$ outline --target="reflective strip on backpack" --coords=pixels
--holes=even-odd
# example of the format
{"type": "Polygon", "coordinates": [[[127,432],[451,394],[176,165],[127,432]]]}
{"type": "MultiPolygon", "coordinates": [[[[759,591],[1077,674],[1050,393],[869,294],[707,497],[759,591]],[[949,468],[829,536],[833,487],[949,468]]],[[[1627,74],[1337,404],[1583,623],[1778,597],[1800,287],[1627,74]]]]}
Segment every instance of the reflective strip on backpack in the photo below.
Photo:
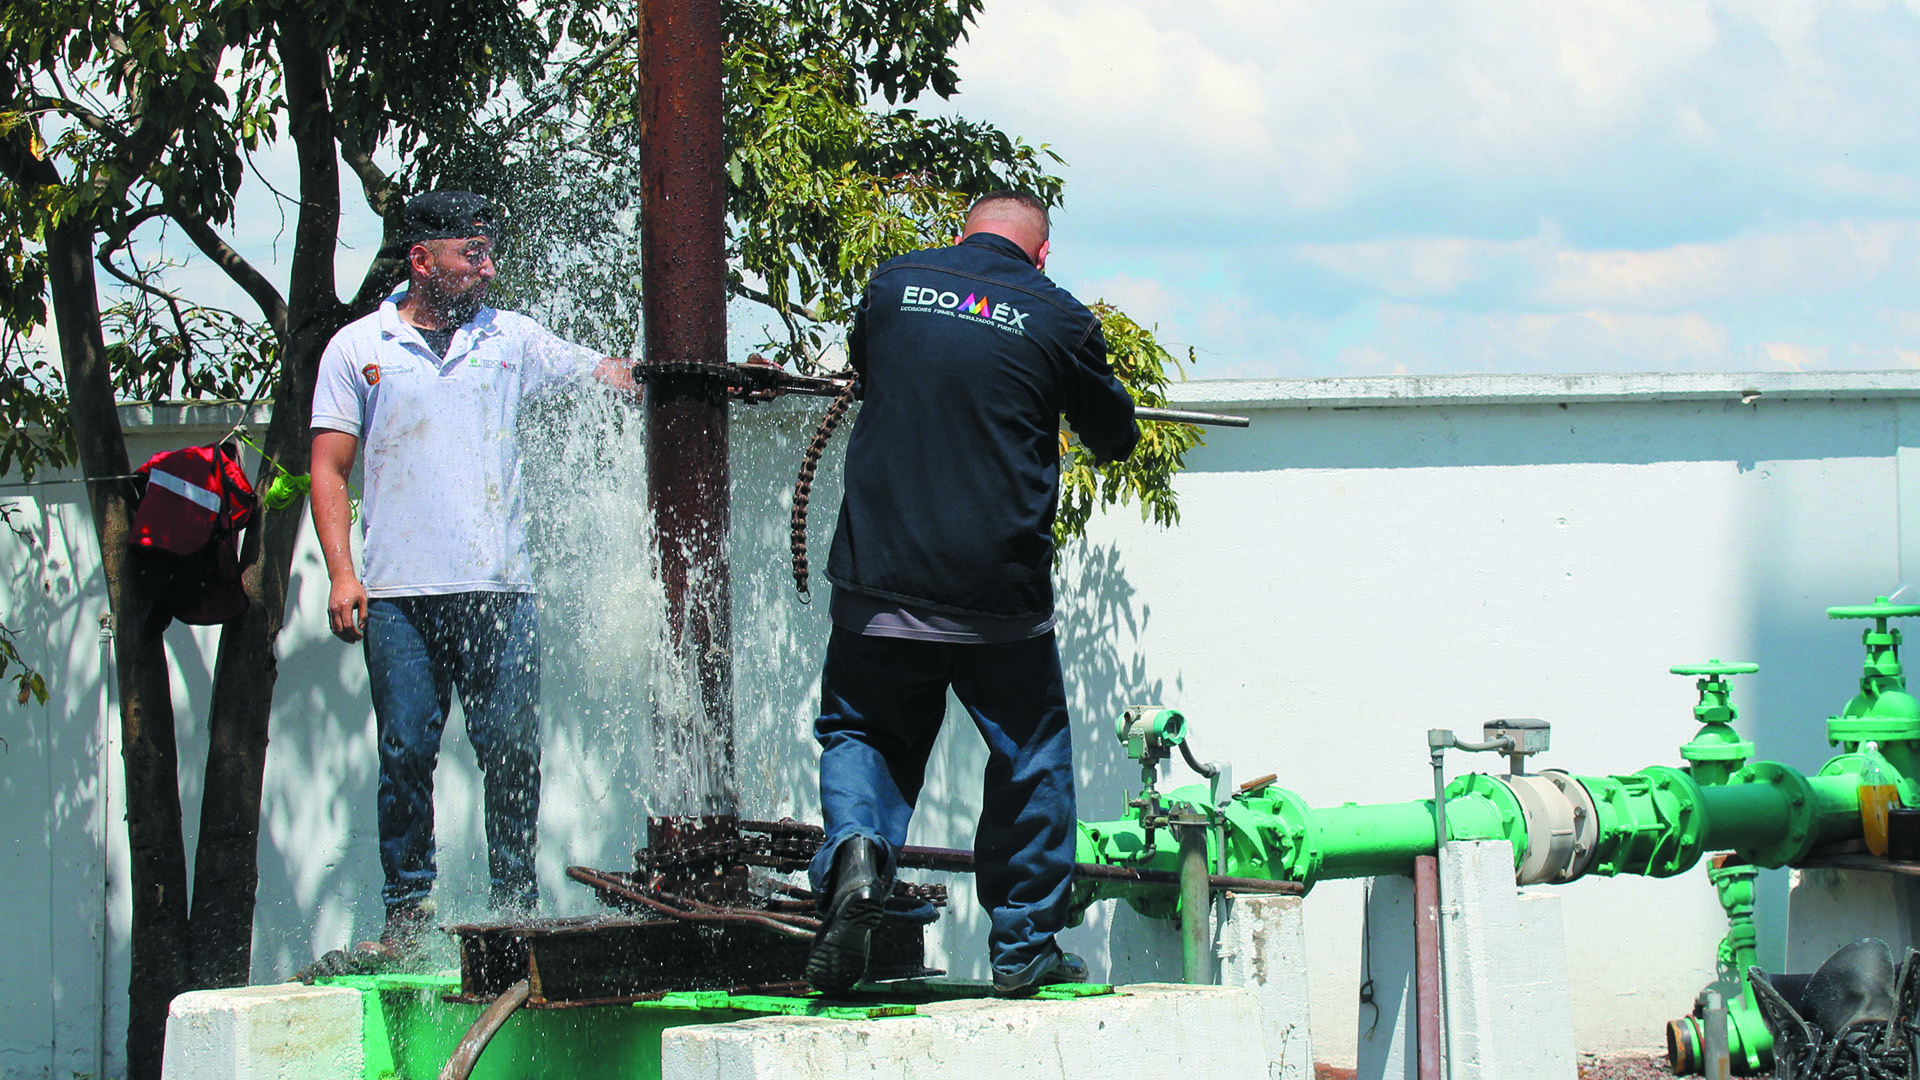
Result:
{"type": "Polygon", "coordinates": [[[221,506],[220,495],[191,483],[175,475],[155,469],[149,473],[149,483],[187,499],[209,511],[218,512],[221,506]]]}

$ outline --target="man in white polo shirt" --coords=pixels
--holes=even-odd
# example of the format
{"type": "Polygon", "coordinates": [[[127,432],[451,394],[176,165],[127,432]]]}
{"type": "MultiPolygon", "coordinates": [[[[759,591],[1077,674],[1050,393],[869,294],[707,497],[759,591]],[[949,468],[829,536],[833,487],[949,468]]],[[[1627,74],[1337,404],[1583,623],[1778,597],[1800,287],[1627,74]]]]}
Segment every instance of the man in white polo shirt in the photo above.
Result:
{"type": "Polygon", "coordinates": [[[312,509],[330,580],[329,627],[343,642],[363,641],[379,737],[378,826],[386,919],[380,945],[404,954],[432,920],[429,899],[436,873],[433,822],[433,776],[451,694],[457,690],[483,774],[492,907],[526,913],[538,902],[534,857],[540,774],[536,705],[539,695],[539,652],[516,427],[524,401],[594,379],[637,395],[629,365],[565,341],[522,315],[486,306],[496,214],[488,200],[468,192],[435,191],[411,199],[394,250],[408,261],[408,288],[336,334],[322,356],[313,404],[312,509]],[[347,476],[364,445],[363,574],[356,575],[351,552],[347,476]]]}

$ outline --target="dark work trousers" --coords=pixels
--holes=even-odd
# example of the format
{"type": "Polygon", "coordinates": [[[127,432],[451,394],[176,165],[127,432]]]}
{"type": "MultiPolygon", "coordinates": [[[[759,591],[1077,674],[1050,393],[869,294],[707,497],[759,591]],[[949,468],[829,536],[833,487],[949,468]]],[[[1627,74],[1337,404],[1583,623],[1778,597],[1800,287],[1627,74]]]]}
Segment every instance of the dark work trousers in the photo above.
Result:
{"type": "Polygon", "coordinates": [[[827,650],[816,735],[822,747],[820,782],[827,841],[810,867],[814,890],[824,892],[838,845],[848,837],[863,836],[880,842],[891,875],[895,850],[904,845],[929,756],[941,726],[949,686],[970,714],[988,747],[981,814],[975,839],[977,893],[990,918],[989,951],[994,969],[1011,975],[1055,949],[1053,936],[1066,927],[1075,850],[1075,802],[1069,721],[1054,633],[1002,645],[961,645],[862,635],[835,626],[827,650]]]}
{"type": "Polygon", "coordinates": [[[529,593],[477,592],[371,600],[364,644],[377,725],[379,760],[377,817],[385,903],[390,907],[417,904],[428,897],[436,876],[433,778],[452,694],[457,689],[482,772],[492,907],[531,910],[538,898],[534,861],[540,778],[536,705],[540,692],[536,603],[529,593]]]}

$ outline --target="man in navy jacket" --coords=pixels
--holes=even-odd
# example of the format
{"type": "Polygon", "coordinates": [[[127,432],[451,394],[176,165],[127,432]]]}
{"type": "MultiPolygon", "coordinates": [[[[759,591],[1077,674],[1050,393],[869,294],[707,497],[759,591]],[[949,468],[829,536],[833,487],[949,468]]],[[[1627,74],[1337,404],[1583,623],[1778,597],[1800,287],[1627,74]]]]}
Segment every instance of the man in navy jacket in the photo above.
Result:
{"type": "Polygon", "coordinates": [[[895,258],[880,268],[864,293],[847,345],[864,401],[849,442],[844,497],[828,562],[832,622],[816,735],[822,747],[821,788],[827,838],[811,869],[814,887],[823,897],[823,925],[806,965],[808,980],[826,992],[848,989],[865,974],[868,952],[951,689],[966,708],[990,750],[976,848],[978,896],[992,918],[989,945],[996,992],[1017,997],[1047,983],[1085,979],[1085,964],[1053,941],[1066,924],[1075,844],[1075,811],[1069,723],[1054,631],[1051,534],[1059,486],[1060,417],[1103,461],[1125,458],[1138,440],[1131,398],[1111,373],[1098,317],[1044,275],[1050,226],[1044,203],[1024,193],[997,192],[974,203],[958,244],[895,258]]]}

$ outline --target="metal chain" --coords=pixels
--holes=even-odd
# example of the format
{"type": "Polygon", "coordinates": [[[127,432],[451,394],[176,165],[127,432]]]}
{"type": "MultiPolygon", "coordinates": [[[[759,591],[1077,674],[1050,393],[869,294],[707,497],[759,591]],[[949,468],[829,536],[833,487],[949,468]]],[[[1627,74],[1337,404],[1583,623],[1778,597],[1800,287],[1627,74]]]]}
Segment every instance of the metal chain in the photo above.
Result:
{"type": "Polygon", "coordinates": [[[854,400],[856,380],[849,380],[827,409],[804,453],[794,492],[791,521],[792,568],[797,591],[803,603],[811,603],[807,543],[807,514],[811,490],[819,461],[832,434],[844,417],[854,400]]]}
{"type": "Polygon", "coordinates": [[[1910,1052],[1904,1049],[1886,1049],[1881,1046],[1887,1023],[1882,1021],[1864,1021],[1850,1026],[1836,1037],[1823,1040],[1795,1071],[1795,1080],[1912,1080],[1910,1052]]]}

